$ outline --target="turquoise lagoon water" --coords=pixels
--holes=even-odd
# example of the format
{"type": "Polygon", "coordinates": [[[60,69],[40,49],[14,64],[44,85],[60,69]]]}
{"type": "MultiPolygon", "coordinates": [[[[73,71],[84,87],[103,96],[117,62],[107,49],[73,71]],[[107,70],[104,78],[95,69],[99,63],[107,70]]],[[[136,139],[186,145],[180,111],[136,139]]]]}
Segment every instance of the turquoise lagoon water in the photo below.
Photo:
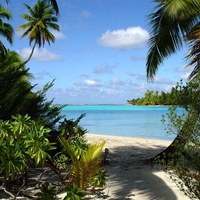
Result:
{"type": "Polygon", "coordinates": [[[168,110],[168,106],[142,106],[120,105],[79,105],[77,106],[73,105],[69,105],[62,110],[62,114],[64,114],[67,119],[74,119],[78,118],[81,114],[86,113],[86,116],[80,121],[80,125],[87,129],[88,133],[108,135],[116,136],[133,137],[146,138],[166,140],[173,140],[176,136],[173,134],[167,135],[163,123],[161,122],[162,116],[167,114],[168,110]]]}

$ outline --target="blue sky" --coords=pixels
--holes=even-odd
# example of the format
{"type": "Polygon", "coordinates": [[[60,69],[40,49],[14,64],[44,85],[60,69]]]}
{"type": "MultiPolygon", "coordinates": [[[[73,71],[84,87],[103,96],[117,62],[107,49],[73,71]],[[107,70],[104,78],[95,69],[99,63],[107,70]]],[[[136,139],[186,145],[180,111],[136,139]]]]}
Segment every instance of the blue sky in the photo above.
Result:
{"type": "MultiPolygon", "coordinates": [[[[184,51],[178,53],[172,56],[161,65],[153,83],[148,83],[146,79],[146,69],[145,65],[148,48],[146,42],[150,36],[147,16],[152,10],[154,6],[151,0],[76,0],[57,0],[60,10],[59,22],[60,32],[53,32],[57,40],[49,46],[47,42],[44,48],[36,49],[31,61],[27,65],[34,78],[31,83],[38,84],[35,89],[41,89],[46,83],[56,79],[53,87],[49,90],[48,95],[49,99],[55,98],[54,103],[79,104],[125,104],[127,100],[143,96],[147,90],[169,91],[181,78],[185,79],[188,71],[184,70],[184,51]]],[[[37,1],[33,0],[11,0],[11,3],[5,6],[12,11],[13,18],[10,22],[15,29],[25,22],[20,16],[20,14],[28,13],[23,3],[24,2],[31,6],[37,1]]],[[[13,45],[9,49],[17,51],[25,60],[31,50],[29,43],[28,38],[20,39],[21,32],[16,32],[13,45]]]]}

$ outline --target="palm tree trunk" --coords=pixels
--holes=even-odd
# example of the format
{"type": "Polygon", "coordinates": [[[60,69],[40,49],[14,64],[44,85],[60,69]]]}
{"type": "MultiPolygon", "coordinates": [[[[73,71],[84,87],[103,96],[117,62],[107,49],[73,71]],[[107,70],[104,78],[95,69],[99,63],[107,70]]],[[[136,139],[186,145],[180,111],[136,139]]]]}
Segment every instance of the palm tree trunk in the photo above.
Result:
{"type": "Polygon", "coordinates": [[[184,148],[188,141],[195,125],[197,120],[196,115],[197,113],[193,114],[195,113],[189,112],[191,113],[188,113],[187,117],[183,126],[179,133],[178,133],[176,137],[170,145],[165,149],[154,157],[149,160],[152,162],[158,160],[162,160],[166,162],[164,163],[169,163],[170,161],[174,161],[175,164],[176,160],[181,156],[179,155],[184,155],[184,148]]]}
{"type": "Polygon", "coordinates": [[[30,60],[34,52],[37,42],[35,41],[34,45],[30,54],[28,58],[23,64],[24,65],[26,65],[30,60]]]}
{"type": "Polygon", "coordinates": [[[184,133],[182,132],[180,132],[169,146],[161,152],[154,157],[149,160],[152,162],[153,162],[157,160],[162,160],[166,162],[164,163],[169,163],[170,161],[178,159],[181,153],[183,153],[184,148],[187,141],[187,139],[188,138],[184,137],[184,133]]]}

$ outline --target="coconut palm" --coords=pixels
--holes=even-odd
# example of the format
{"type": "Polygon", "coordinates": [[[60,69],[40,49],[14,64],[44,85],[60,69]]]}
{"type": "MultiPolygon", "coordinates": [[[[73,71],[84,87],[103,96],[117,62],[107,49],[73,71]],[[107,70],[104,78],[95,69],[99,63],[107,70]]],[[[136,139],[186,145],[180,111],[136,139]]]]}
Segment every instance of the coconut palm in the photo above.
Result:
{"type": "MultiPolygon", "coordinates": [[[[147,58],[146,66],[147,70],[147,79],[152,82],[159,66],[163,63],[164,59],[175,53],[182,48],[184,44],[188,45],[189,51],[187,58],[189,61],[188,67],[193,67],[193,70],[189,77],[190,78],[194,77],[198,72],[200,68],[199,63],[199,54],[200,50],[199,46],[200,42],[199,13],[200,0],[193,1],[179,0],[154,0],[157,4],[153,13],[148,16],[151,32],[151,37],[149,40],[149,50],[147,58]]],[[[166,160],[171,159],[171,155],[179,156],[179,154],[183,152],[184,147],[188,139],[187,127],[192,127],[192,123],[190,119],[193,114],[189,112],[188,116],[182,128],[170,146],[168,147],[162,152],[154,157],[153,159],[158,158],[162,158],[166,160]]],[[[196,113],[197,115],[200,113],[196,113]]]]}
{"type": "Polygon", "coordinates": [[[57,15],[59,14],[59,8],[56,0],[49,0],[46,2],[49,2],[51,4],[57,15]]]}
{"type": "MultiPolygon", "coordinates": [[[[7,41],[8,41],[11,45],[13,41],[13,37],[14,31],[11,25],[7,23],[3,22],[3,19],[5,19],[9,20],[11,18],[11,14],[9,10],[5,9],[4,9],[2,5],[0,5],[0,34],[4,37],[5,37],[7,41]]],[[[0,52],[4,54],[6,54],[7,50],[2,41],[0,39],[0,52]]]]}
{"type": "Polygon", "coordinates": [[[37,44],[39,48],[42,46],[44,46],[45,42],[48,42],[50,46],[50,42],[54,42],[56,40],[55,39],[54,35],[50,32],[49,28],[55,30],[59,31],[59,25],[57,24],[58,20],[56,16],[55,17],[55,12],[50,5],[46,3],[46,0],[38,0],[38,2],[32,8],[28,5],[24,3],[25,7],[29,10],[30,15],[26,14],[21,14],[22,18],[23,18],[28,21],[28,22],[18,27],[17,31],[24,30],[25,28],[25,32],[22,34],[21,38],[23,38],[28,35],[29,36],[29,40],[30,46],[33,41],[35,43],[34,44],[30,55],[26,61],[23,63],[25,64],[30,60],[32,56],[36,46],[37,44]]]}
{"type": "MultiPolygon", "coordinates": [[[[199,12],[200,0],[192,1],[178,0],[154,0],[157,4],[155,11],[148,16],[150,27],[151,37],[149,40],[149,50],[147,58],[146,66],[147,70],[147,79],[151,81],[153,80],[159,66],[163,63],[164,59],[168,57],[172,54],[175,53],[183,47],[184,41],[186,45],[187,44],[193,44],[194,40],[198,39],[198,33],[200,33],[199,28],[199,12]]],[[[194,57],[190,54],[189,59],[194,57]]],[[[193,71],[192,75],[196,74],[193,71]]]]}
{"type": "MultiPolygon", "coordinates": [[[[47,0],[47,3],[51,4],[57,15],[59,14],[59,8],[56,0],[47,0]]],[[[6,0],[6,3],[10,3],[10,0],[6,0]]]]}
{"type": "Polygon", "coordinates": [[[186,36],[185,38],[190,44],[190,48],[189,52],[186,57],[189,61],[187,67],[193,68],[193,70],[189,76],[189,79],[193,78],[200,70],[200,22],[199,22],[193,26],[189,32],[186,36]]]}

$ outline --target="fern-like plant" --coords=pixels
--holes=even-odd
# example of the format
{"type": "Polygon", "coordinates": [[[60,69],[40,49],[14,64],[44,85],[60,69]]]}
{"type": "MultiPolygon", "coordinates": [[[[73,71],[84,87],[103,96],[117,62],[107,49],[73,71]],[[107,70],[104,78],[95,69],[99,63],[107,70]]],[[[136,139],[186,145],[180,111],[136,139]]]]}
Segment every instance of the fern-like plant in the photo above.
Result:
{"type": "Polygon", "coordinates": [[[94,178],[98,172],[104,168],[102,162],[102,150],[105,143],[105,141],[93,143],[94,144],[89,144],[88,147],[85,152],[82,153],[80,157],[78,156],[77,155],[75,151],[68,141],[63,137],[58,138],[64,149],[70,156],[72,160],[72,165],[70,170],[68,174],[68,176],[74,184],[75,184],[80,188],[84,190],[85,190],[91,187],[94,181],[94,178]]]}

